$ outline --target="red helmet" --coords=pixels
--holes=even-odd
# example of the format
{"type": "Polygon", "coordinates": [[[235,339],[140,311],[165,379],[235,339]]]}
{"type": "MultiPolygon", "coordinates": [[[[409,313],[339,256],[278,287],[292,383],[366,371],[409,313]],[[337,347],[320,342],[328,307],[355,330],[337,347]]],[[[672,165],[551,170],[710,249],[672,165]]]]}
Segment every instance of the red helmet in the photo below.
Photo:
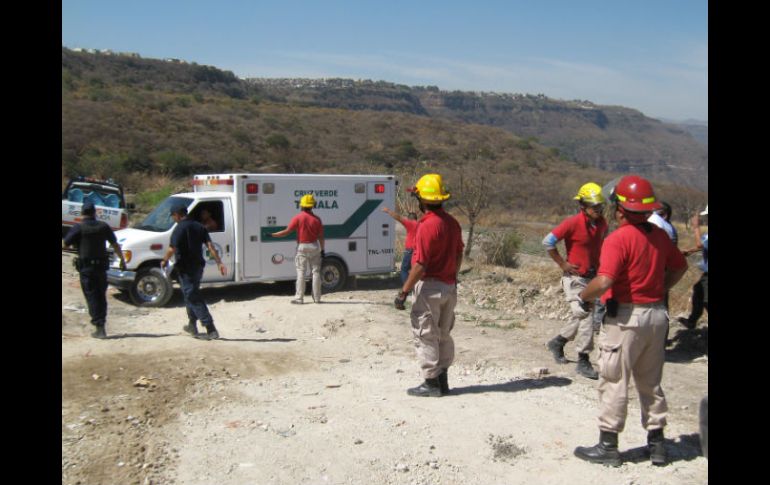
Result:
{"type": "Polygon", "coordinates": [[[615,187],[613,193],[613,199],[624,209],[631,212],[649,212],[662,208],[662,204],[656,200],[652,186],[648,180],[637,175],[629,175],[621,178],[615,187]]]}

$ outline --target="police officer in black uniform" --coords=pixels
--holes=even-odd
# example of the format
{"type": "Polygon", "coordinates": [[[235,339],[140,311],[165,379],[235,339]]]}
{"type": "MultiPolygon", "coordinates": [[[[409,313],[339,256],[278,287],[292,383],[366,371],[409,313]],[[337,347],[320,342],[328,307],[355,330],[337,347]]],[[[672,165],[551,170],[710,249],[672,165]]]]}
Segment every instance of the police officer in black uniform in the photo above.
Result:
{"type": "Polygon", "coordinates": [[[81,207],[82,222],[73,226],[65,237],[64,242],[65,246],[77,245],[79,256],[76,261],[76,266],[80,274],[80,284],[87,302],[91,322],[97,329],[90,335],[95,338],[106,338],[105,326],[107,310],[106,290],[108,285],[106,272],[109,266],[109,259],[106,248],[106,242],[109,242],[113,249],[120,259],[120,268],[125,271],[125,259],[113,231],[105,222],[96,220],[95,215],[96,211],[93,202],[85,201],[81,207]]]}

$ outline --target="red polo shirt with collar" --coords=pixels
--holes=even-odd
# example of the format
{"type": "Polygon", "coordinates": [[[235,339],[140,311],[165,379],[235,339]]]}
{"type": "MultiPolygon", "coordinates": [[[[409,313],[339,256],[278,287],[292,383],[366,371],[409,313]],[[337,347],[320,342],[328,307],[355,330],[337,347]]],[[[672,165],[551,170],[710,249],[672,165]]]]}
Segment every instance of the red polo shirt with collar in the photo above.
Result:
{"type": "Polygon", "coordinates": [[[449,284],[456,284],[457,259],[464,249],[461,228],[457,220],[442,209],[438,209],[434,211],[428,211],[420,220],[415,236],[415,246],[412,258],[412,265],[417,263],[425,268],[425,273],[422,279],[434,278],[449,284]]]}
{"type": "Polygon", "coordinates": [[[596,270],[599,264],[599,257],[602,250],[602,244],[608,228],[606,220],[602,217],[593,223],[587,215],[581,210],[579,213],[564,220],[551,233],[559,240],[564,240],[567,254],[566,259],[569,263],[578,265],[578,271],[581,275],[586,273],[592,268],[596,270]]]}
{"type": "Polygon", "coordinates": [[[664,299],[664,279],[666,270],[679,270],[687,268],[687,261],[679,250],[673,243],[665,231],[650,223],[651,232],[646,232],[642,226],[625,223],[606,238],[603,246],[598,274],[606,276],[613,280],[613,286],[601,297],[602,301],[613,298],[620,303],[644,304],[657,302],[664,299]]]}
{"type": "Polygon", "coordinates": [[[297,231],[297,239],[298,243],[313,243],[317,241],[322,233],[323,229],[322,223],[319,217],[309,212],[303,211],[293,217],[288,226],[288,229],[297,231]]]}

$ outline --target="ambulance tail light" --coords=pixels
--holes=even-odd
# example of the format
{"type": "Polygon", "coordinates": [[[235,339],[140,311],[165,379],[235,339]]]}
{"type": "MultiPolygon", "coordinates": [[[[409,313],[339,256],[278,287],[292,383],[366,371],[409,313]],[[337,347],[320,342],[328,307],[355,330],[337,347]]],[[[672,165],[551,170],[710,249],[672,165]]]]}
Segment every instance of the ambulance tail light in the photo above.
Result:
{"type": "Polygon", "coordinates": [[[385,192],[385,185],[383,184],[375,184],[375,193],[380,194],[385,192]]]}
{"type": "Polygon", "coordinates": [[[124,229],[128,227],[128,218],[127,214],[123,213],[122,215],[121,213],[120,229],[124,229]]]}
{"type": "Polygon", "coordinates": [[[247,194],[258,194],[259,189],[259,185],[256,183],[250,183],[246,184],[246,190],[247,194]]]}

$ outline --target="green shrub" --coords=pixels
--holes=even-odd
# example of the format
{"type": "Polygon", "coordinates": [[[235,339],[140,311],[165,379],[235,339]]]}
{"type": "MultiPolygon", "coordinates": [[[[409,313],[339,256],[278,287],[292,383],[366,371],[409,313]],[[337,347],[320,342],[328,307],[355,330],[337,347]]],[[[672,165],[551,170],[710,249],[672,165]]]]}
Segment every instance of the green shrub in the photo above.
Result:
{"type": "Polygon", "coordinates": [[[155,163],[160,169],[161,173],[173,176],[188,176],[194,169],[191,158],[187,155],[176,152],[172,150],[167,150],[154,154],[155,163]]]}
{"type": "Polygon", "coordinates": [[[266,138],[265,142],[268,147],[273,148],[284,149],[284,150],[289,148],[290,144],[289,140],[285,136],[281,134],[271,134],[266,138]]]}
{"type": "Polygon", "coordinates": [[[522,239],[520,235],[512,231],[498,233],[489,233],[481,243],[481,248],[485,259],[485,263],[512,268],[518,267],[518,254],[522,239]]]}
{"type": "Polygon", "coordinates": [[[135,202],[138,208],[152,209],[160,204],[164,200],[175,192],[175,188],[173,184],[170,184],[159,189],[141,192],[137,193],[135,197],[135,202]]]}

